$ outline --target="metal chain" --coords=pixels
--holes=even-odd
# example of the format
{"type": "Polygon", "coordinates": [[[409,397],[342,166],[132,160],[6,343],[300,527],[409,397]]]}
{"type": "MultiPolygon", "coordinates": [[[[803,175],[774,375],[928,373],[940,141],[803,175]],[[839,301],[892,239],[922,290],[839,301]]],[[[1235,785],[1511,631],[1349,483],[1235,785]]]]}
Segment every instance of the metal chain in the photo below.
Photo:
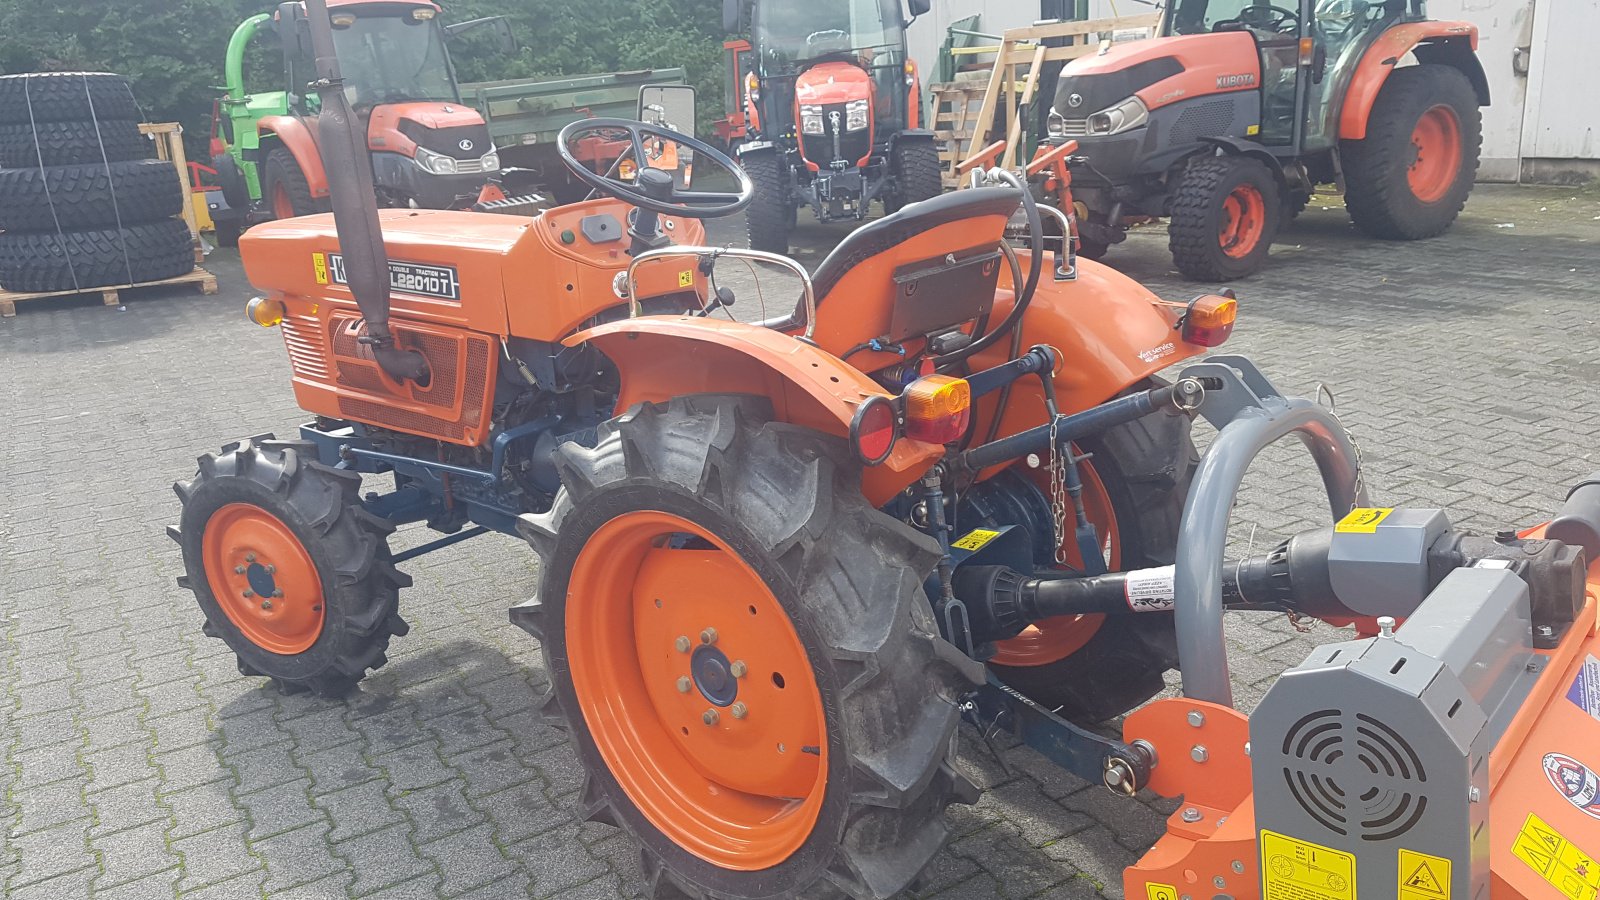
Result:
{"type": "Polygon", "coordinates": [[[1063,566],[1067,564],[1065,526],[1067,503],[1067,494],[1065,482],[1065,469],[1058,439],[1058,417],[1052,417],[1049,432],[1049,464],[1050,498],[1055,540],[1055,563],[1063,566]]]}
{"type": "Polygon", "coordinates": [[[1324,383],[1319,382],[1316,387],[1316,395],[1319,399],[1326,394],[1328,401],[1324,406],[1348,438],[1354,451],[1356,475],[1353,495],[1351,499],[1350,510],[1358,508],[1364,488],[1364,472],[1362,448],[1353,431],[1342,420],[1336,410],[1337,400],[1331,389],[1324,383]]]}

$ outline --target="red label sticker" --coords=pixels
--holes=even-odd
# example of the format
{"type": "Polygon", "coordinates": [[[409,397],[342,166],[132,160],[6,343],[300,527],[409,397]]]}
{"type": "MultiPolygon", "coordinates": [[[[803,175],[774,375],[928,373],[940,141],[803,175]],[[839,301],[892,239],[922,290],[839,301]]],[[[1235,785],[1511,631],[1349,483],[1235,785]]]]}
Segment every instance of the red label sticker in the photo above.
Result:
{"type": "Polygon", "coordinates": [[[1583,812],[1600,820],[1600,777],[1592,770],[1568,755],[1552,752],[1543,757],[1543,768],[1549,782],[1570,803],[1583,812]]]}

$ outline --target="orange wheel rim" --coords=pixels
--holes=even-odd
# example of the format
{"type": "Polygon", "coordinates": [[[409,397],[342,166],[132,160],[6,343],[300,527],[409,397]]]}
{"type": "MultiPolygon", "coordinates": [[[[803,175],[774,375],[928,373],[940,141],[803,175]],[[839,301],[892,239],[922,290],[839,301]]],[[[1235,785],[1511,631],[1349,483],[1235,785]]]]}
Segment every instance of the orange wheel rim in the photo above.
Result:
{"type": "Polygon", "coordinates": [[[281,185],[274,185],[272,197],[273,216],[278,219],[283,219],[296,217],[292,202],[286,189],[281,185]]]}
{"type": "MultiPolygon", "coordinates": [[[[1031,625],[1020,634],[997,644],[997,651],[989,662],[1010,667],[1027,667],[1048,665],[1065,658],[1080,649],[1098,631],[1104,620],[1103,614],[1054,617],[1031,625]]],[[[1110,569],[1114,571],[1120,568],[1121,543],[1114,510],[1108,492],[1091,463],[1080,464],[1085,512],[1101,539],[1110,569]]],[[[1069,565],[1081,568],[1082,560],[1072,536],[1068,534],[1063,542],[1069,565]]],[[[1048,476],[1039,470],[1029,472],[1036,482],[1048,476]]]]}
{"type": "Polygon", "coordinates": [[[1444,197],[1453,185],[1459,172],[1462,157],[1460,127],[1455,111],[1451,107],[1441,104],[1432,107],[1423,113],[1416,125],[1411,136],[1414,158],[1407,172],[1409,186],[1418,200],[1428,203],[1436,202],[1444,197]]]}
{"type": "Polygon", "coordinates": [[[252,643],[271,652],[286,655],[302,653],[319,640],[325,620],[322,580],[307,550],[286,524],[260,507],[246,503],[234,503],[219,508],[206,523],[201,549],[209,586],[216,601],[233,625],[252,643]]]}
{"type": "Polygon", "coordinates": [[[1266,204],[1260,192],[1252,185],[1242,184],[1234,188],[1224,199],[1221,223],[1219,227],[1219,243],[1225,254],[1234,258],[1242,258],[1256,249],[1265,231],[1266,219],[1266,204]]]}
{"type": "Polygon", "coordinates": [[[588,730],[614,778],[649,822],[683,849],[714,865],[739,872],[766,869],[783,862],[802,846],[817,821],[825,793],[828,756],[822,701],[805,648],[781,604],[755,571],[720,538],[688,520],[664,512],[640,511],[620,515],[597,530],[577,557],[569,586],[565,633],[573,687],[588,730]]]}

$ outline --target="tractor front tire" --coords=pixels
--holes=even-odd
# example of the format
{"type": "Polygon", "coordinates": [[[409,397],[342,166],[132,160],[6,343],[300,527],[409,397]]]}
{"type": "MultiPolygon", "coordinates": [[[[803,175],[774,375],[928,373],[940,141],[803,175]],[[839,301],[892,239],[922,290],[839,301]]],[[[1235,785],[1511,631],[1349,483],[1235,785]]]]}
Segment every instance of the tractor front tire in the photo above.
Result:
{"type": "Polygon", "coordinates": [[[1346,181],[1345,204],[1356,227],[1373,236],[1393,240],[1415,240],[1439,235],[1451,225],[1464,206],[1475,180],[1481,143],[1481,113],[1473,87],[1459,70],[1447,65],[1425,64],[1394,70],[1384,84],[1370,112],[1365,139],[1341,141],[1340,149],[1346,181]]]}
{"type": "Polygon", "coordinates": [[[788,174],[778,153],[769,151],[749,154],[739,160],[754,186],[754,201],[745,209],[749,247],[756,250],[784,254],[788,252],[790,234],[796,223],[797,215],[789,187],[788,174]]]}
{"type": "Polygon", "coordinates": [[[387,538],[394,525],[365,511],[359,497],[360,475],[317,463],[315,445],[301,441],[276,441],[269,435],[232,444],[199,458],[196,478],[173,485],[183,505],[179,527],[168,530],[182,550],[186,574],[178,582],[193,591],[204,614],[203,634],[223,640],[236,654],[241,674],[269,676],[285,693],[309,690],[321,696],[343,696],[370,670],[383,666],[390,639],[410,630],[398,613],[398,591],[412,582],[391,564],[387,538]]]}
{"type": "Polygon", "coordinates": [[[1169,248],[1179,272],[1191,280],[1217,282],[1244,277],[1259,271],[1267,260],[1269,248],[1280,227],[1284,210],[1276,177],[1262,162],[1243,156],[1224,156],[1196,158],[1188,164],[1172,197],[1169,227],[1169,248]]]}
{"type": "Polygon", "coordinates": [[[942,168],[937,149],[930,140],[904,140],[896,143],[894,150],[894,169],[896,188],[893,193],[885,197],[885,211],[892,214],[906,205],[939,196],[943,191],[942,168]]]}
{"type": "Polygon", "coordinates": [[[274,218],[281,219],[330,212],[331,200],[327,197],[314,197],[309,181],[292,152],[287,147],[274,147],[268,154],[264,167],[263,196],[268,210],[274,218]]]}
{"type": "MultiPolygon", "coordinates": [[[[1087,724],[1102,722],[1133,709],[1163,689],[1163,673],[1177,665],[1175,622],[1170,612],[1102,617],[1087,640],[1065,657],[1051,659],[1051,628],[1092,628],[1095,617],[1082,617],[1081,623],[1047,623],[1039,630],[1044,639],[1030,648],[1026,640],[1002,647],[1000,659],[1029,664],[1007,665],[992,661],[990,666],[1005,683],[1071,721],[1087,724]],[[1030,650],[1045,652],[1030,661],[1025,654],[1030,650]]],[[[1079,466],[1092,470],[1093,481],[1102,487],[1112,522],[1096,522],[1103,541],[1109,529],[1117,552],[1116,569],[1128,570],[1173,564],[1184,502],[1198,461],[1187,417],[1156,414],[1109,430],[1098,437],[1077,442],[1079,449],[1091,457],[1079,466]]],[[[1166,382],[1153,379],[1134,385],[1131,391],[1162,387],[1166,382]]]]}
{"type": "Polygon", "coordinates": [[[945,806],[976,799],[976,790],[953,766],[958,698],[980,678],[982,669],[939,639],[922,585],[940,555],[932,540],[873,508],[860,493],[860,470],[842,440],[772,420],[765,398],[698,394],[638,407],[601,427],[594,449],[565,443],[556,454],[564,485],[550,513],[524,517],[520,529],[544,560],[538,599],[512,610],[512,619],[540,639],[552,685],[544,712],[568,731],[587,776],[579,800],[585,818],[617,826],[637,840],[649,896],[710,900],[888,898],[907,886],[946,840],[945,806]]]}

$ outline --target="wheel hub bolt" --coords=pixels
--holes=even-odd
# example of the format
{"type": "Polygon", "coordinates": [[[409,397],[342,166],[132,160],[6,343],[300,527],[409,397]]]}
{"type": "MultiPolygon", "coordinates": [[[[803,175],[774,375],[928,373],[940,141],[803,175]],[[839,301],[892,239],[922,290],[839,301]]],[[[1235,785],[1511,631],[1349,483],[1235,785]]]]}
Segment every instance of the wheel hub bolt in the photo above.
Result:
{"type": "Polygon", "coordinates": [[[283,595],[283,591],[280,589],[276,589],[272,592],[271,596],[275,598],[281,598],[283,595]]]}
{"type": "Polygon", "coordinates": [[[729,669],[730,674],[735,678],[743,678],[747,673],[748,669],[744,661],[740,660],[735,660],[730,664],[729,669]]]}
{"type": "Polygon", "coordinates": [[[718,634],[715,628],[709,627],[701,631],[700,638],[701,642],[708,645],[715,644],[718,639],[718,634]]]}
{"type": "Polygon", "coordinates": [[[677,690],[681,693],[688,693],[692,686],[692,680],[687,676],[680,676],[676,682],[677,690]]]}
{"type": "Polygon", "coordinates": [[[714,726],[719,722],[720,716],[716,709],[712,708],[708,708],[702,715],[702,720],[705,725],[710,726],[714,726]]]}
{"type": "Polygon", "coordinates": [[[245,559],[247,563],[255,563],[257,558],[255,553],[250,552],[246,554],[245,559]]]}
{"type": "Polygon", "coordinates": [[[731,706],[730,711],[735,719],[742,719],[746,717],[748,713],[748,708],[744,702],[736,702],[731,706]]]}
{"type": "Polygon", "coordinates": [[[675,641],[674,645],[677,651],[681,653],[688,653],[691,645],[690,639],[686,636],[679,636],[675,641]]]}
{"type": "Polygon", "coordinates": [[[274,565],[269,564],[265,566],[265,570],[267,574],[275,574],[276,569],[274,565]]]}
{"type": "Polygon", "coordinates": [[[1197,808],[1190,807],[1183,810],[1182,815],[1182,821],[1189,823],[1198,822],[1203,816],[1197,808]]]}
{"type": "Polygon", "coordinates": [[[234,567],[234,572],[237,574],[243,574],[246,572],[246,568],[243,565],[234,567]]]}
{"type": "Polygon", "coordinates": [[[272,604],[270,600],[263,600],[260,607],[264,610],[272,610],[272,604]]]}
{"type": "Polygon", "coordinates": [[[246,589],[242,592],[242,596],[247,599],[254,597],[254,591],[246,589]]]}

